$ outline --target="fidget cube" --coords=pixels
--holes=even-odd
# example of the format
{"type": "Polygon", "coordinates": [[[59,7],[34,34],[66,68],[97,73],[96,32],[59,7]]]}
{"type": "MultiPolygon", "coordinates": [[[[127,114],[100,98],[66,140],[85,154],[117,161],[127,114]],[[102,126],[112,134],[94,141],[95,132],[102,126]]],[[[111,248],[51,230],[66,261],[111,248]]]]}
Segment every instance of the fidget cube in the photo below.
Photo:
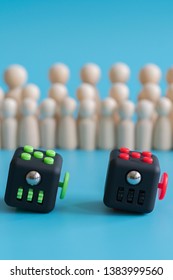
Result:
{"type": "Polygon", "coordinates": [[[148,213],[152,211],[154,207],[157,191],[159,188],[159,199],[163,199],[165,195],[167,186],[168,178],[167,173],[163,173],[162,177],[159,183],[160,173],[160,168],[158,158],[150,152],[145,151],[141,153],[139,152],[131,151],[127,148],[123,147],[122,148],[113,150],[110,154],[110,156],[106,180],[105,187],[104,196],[103,200],[106,206],[117,209],[128,211],[143,213],[148,213]]]}
{"type": "Polygon", "coordinates": [[[66,191],[68,183],[69,177],[69,173],[66,173],[65,178],[63,183],[60,183],[59,181],[62,165],[62,157],[54,151],[52,150],[43,151],[34,149],[32,146],[24,146],[26,147],[21,147],[16,150],[10,164],[8,179],[6,189],[5,198],[5,202],[10,206],[11,206],[37,212],[49,212],[54,209],[58,187],[58,183],[62,189],[60,198],[64,198],[66,191]]]}

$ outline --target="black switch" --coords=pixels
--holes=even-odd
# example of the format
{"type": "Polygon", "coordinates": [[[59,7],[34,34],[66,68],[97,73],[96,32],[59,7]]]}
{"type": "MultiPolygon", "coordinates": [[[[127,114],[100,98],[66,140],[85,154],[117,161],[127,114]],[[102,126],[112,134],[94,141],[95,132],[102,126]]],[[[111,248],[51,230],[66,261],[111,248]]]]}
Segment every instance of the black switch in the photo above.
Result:
{"type": "Polygon", "coordinates": [[[127,202],[132,203],[133,202],[134,194],[134,190],[133,189],[129,189],[127,197],[127,202]]]}
{"type": "Polygon", "coordinates": [[[140,191],[139,193],[138,200],[138,204],[143,205],[144,204],[145,196],[145,191],[140,191]]]}
{"type": "Polygon", "coordinates": [[[123,200],[124,192],[124,188],[120,188],[122,187],[118,188],[117,195],[117,201],[122,201],[123,200]]]}

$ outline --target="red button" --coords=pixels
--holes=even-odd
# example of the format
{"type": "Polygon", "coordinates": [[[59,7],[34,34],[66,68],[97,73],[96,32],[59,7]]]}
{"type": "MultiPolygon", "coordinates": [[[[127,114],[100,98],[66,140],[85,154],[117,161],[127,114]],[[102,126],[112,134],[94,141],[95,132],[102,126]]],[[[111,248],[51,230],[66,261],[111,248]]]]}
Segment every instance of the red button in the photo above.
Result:
{"type": "Polygon", "coordinates": [[[122,153],[125,153],[127,154],[131,151],[129,149],[125,147],[122,147],[118,150],[122,153]]]}
{"type": "Polygon", "coordinates": [[[119,155],[119,159],[120,158],[124,160],[129,160],[129,155],[126,153],[120,153],[119,155]]]}
{"type": "Polygon", "coordinates": [[[153,163],[153,159],[150,157],[144,157],[143,156],[142,161],[148,164],[152,164],[153,163]]]}
{"type": "Polygon", "coordinates": [[[161,180],[158,185],[159,193],[159,200],[162,200],[164,197],[166,193],[168,182],[168,175],[167,173],[163,173],[163,176],[162,174],[161,180]]]}
{"type": "Polygon", "coordinates": [[[148,151],[143,151],[142,154],[142,156],[147,157],[151,157],[152,155],[152,153],[148,151]]]}
{"type": "Polygon", "coordinates": [[[141,156],[141,154],[137,152],[132,152],[131,155],[132,158],[140,158],[141,156]]]}

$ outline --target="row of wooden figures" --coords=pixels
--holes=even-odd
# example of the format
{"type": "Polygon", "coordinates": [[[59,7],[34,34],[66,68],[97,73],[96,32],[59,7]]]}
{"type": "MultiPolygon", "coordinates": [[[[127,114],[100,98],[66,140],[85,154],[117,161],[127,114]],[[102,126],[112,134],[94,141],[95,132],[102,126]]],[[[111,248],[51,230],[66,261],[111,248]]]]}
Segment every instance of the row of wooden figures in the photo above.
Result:
{"type": "MultiPolygon", "coordinates": [[[[27,81],[28,77],[27,70],[22,66],[17,64],[15,65],[10,65],[4,72],[4,80],[10,89],[25,85],[27,81]]],[[[141,68],[139,72],[139,76],[138,77],[141,84],[151,83],[158,84],[162,78],[162,74],[161,70],[158,65],[152,63],[148,63],[141,68]]],[[[50,67],[48,75],[49,79],[52,84],[57,83],[66,85],[70,77],[70,70],[68,66],[63,63],[55,63],[50,67]]],[[[97,64],[93,63],[85,63],[80,70],[80,78],[82,82],[91,84],[96,87],[98,83],[101,78],[101,69],[97,64]]],[[[112,65],[109,70],[109,78],[111,83],[127,83],[130,78],[130,69],[128,65],[122,62],[119,62],[112,65]]],[[[173,84],[173,67],[170,67],[166,74],[166,80],[168,84],[173,84]]]]}
{"type": "Polygon", "coordinates": [[[38,108],[36,101],[30,98],[26,98],[21,102],[19,114],[18,109],[18,103],[12,98],[9,97],[4,99],[1,104],[0,133],[0,145],[2,149],[14,149],[18,146],[30,145],[36,148],[41,147],[48,149],[58,148],[65,149],[74,149],[78,148],[86,150],[93,150],[97,148],[102,149],[110,149],[117,147],[125,146],[132,150],[134,149],[141,150],[149,150],[152,148],[160,150],[168,150],[172,149],[172,140],[173,136],[172,131],[173,124],[172,109],[172,102],[166,97],[160,98],[155,108],[150,100],[140,100],[136,106],[137,120],[136,124],[132,119],[135,111],[135,106],[132,101],[126,100],[118,106],[114,98],[108,97],[100,102],[100,115],[97,114],[97,106],[96,102],[90,99],[82,100],[79,105],[77,117],[73,117],[77,106],[76,100],[70,97],[65,97],[62,102],[59,108],[54,99],[49,97],[42,101],[38,108]]]}

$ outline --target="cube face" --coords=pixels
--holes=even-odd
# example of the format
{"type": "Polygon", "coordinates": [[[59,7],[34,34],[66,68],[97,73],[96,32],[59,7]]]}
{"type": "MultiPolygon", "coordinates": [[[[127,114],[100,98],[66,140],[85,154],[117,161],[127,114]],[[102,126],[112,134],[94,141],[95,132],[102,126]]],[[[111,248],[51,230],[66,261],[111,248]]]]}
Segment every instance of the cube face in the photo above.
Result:
{"type": "Polygon", "coordinates": [[[58,154],[51,150],[45,151],[34,150],[31,146],[25,146],[17,149],[13,157],[10,165],[8,178],[5,196],[5,202],[10,206],[16,207],[24,209],[31,211],[40,212],[50,212],[54,208],[55,204],[59,180],[61,171],[62,163],[62,157],[58,154]]]}
{"type": "Polygon", "coordinates": [[[148,157],[142,155],[142,153],[133,152],[129,152],[127,156],[119,150],[112,150],[110,157],[105,186],[104,199],[103,199],[106,206],[117,209],[128,211],[143,213],[148,213],[152,211],[154,207],[157,191],[160,174],[160,168],[158,160],[156,156],[152,155],[148,157]]]}

